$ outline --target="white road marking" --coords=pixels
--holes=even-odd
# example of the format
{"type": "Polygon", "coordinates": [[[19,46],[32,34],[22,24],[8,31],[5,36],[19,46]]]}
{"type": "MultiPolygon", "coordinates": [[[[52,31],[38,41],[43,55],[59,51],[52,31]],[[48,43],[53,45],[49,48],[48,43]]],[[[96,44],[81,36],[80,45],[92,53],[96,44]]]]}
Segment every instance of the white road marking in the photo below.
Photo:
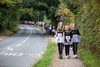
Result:
{"type": "Polygon", "coordinates": [[[13,50],[14,49],[10,47],[6,48],[9,50],[13,50]]]}
{"type": "Polygon", "coordinates": [[[7,56],[21,56],[25,53],[5,53],[2,55],[7,56]]]}
{"type": "Polygon", "coordinates": [[[30,34],[26,39],[16,46],[17,47],[21,46],[21,45],[27,41],[30,37],[32,33],[31,27],[30,29],[29,27],[30,31],[30,34]]]}
{"type": "Polygon", "coordinates": [[[13,56],[14,57],[19,56],[23,56],[34,57],[34,54],[32,53],[8,53],[5,51],[0,54],[2,56],[13,56]]]}
{"type": "Polygon", "coordinates": [[[3,51],[1,52],[0,53],[1,54],[6,52],[7,51],[3,51]]]}

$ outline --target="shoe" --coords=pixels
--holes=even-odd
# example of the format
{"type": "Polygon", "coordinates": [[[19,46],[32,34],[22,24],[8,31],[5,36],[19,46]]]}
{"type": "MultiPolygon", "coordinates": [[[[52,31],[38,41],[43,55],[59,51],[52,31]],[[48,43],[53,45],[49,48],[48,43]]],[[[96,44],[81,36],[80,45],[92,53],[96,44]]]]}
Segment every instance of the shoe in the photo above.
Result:
{"type": "Polygon", "coordinates": [[[66,56],[64,57],[68,59],[71,57],[68,55],[66,56]]]}
{"type": "Polygon", "coordinates": [[[73,58],[77,58],[77,54],[76,53],[73,57],[73,58]]]}
{"type": "Polygon", "coordinates": [[[62,56],[60,54],[59,59],[62,59],[62,56]]]}

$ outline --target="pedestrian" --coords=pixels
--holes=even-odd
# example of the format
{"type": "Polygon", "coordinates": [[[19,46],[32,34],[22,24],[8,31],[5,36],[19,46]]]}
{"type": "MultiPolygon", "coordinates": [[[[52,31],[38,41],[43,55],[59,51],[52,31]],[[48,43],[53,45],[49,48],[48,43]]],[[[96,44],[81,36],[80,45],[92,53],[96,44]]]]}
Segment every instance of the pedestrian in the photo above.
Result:
{"type": "Polygon", "coordinates": [[[50,23],[49,28],[49,36],[52,36],[52,25],[50,23]]]}
{"type": "Polygon", "coordinates": [[[52,32],[52,36],[54,36],[56,32],[55,30],[55,26],[53,26],[52,32]]]}
{"type": "Polygon", "coordinates": [[[80,33],[78,29],[76,29],[76,24],[74,23],[72,23],[72,28],[71,32],[72,36],[72,40],[73,44],[72,43],[73,49],[73,53],[74,53],[73,57],[76,58],[77,58],[77,55],[78,43],[79,42],[81,37],[80,34],[80,33]]]}
{"type": "Polygon", "coordinates": [[[65,52],[66,55],[65,58],[70,58],[69,51],[70,53],[70,48],[72,37],[72,36],[69,26],[65,26],[65,31],[64,36],[64,40],[65,52]]]}
{"type": "Polygon", "coordinates": [[[58,46],[59,58],[60,59],[62,59],[63,48],[63,44],[64,40],[63,41],[64,30],[64,26],[62,22],[59,22],[58,25],[56,34],[55,38],[56,37],[57,44],[58,46]]]}
{"type": "MultiPolygon", "coordinates": [[[[72,27],[73,23],[70,23],[69,28],[70,33],[72,31],[72,27]]],[[[72,43],[70,46],[71,51],[73,49],[72,44],[74,43],[70,42],[72,43]]]]}

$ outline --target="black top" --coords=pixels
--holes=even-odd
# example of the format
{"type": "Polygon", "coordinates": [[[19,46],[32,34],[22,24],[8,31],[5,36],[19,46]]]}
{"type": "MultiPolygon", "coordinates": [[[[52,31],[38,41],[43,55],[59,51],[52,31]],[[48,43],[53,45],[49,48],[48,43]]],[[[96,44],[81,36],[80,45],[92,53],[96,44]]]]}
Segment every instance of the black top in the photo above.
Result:
{"type": "Polygon", "coordinates": [[[57,29],[57,37],[59,33],[61,33],[63,38],[63,31],[64,33],[63,29],[57,29]]]}
{"type": "Polygon", "coordinates": [[[64,38],[65,42],[67,42],[66,37],[66,36],[70,36],[70,40],[71,42],[72,35],[71,31],[67,31],[69,32],[65,32],[65,40],[64,38]]]}
{"type": "Polygon", "coordinates": [[[74,35],[75,34],[80,35],[80,33],[78,29],[74,29],[76,30],[71,30],[71,34],[74,35]]]}

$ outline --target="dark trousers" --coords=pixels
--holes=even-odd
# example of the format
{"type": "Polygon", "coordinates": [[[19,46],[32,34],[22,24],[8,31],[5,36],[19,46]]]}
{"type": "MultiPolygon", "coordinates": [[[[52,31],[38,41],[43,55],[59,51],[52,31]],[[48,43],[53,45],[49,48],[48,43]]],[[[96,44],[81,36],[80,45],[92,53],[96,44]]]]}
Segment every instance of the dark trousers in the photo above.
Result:
{"type": "Polygon", "coordinates": [[[69,55],[70,45],[65,45],[65,54],[68,55],[69,55]]]}
{"type": "Polygon", "coordinates": [[[73,46],[73,51],[74,55],[77,54],[77,50],[78,42],[72,44],[73,46]]]}
{"type": "Polygon", "coordinates": [[[52,30],[49,30],[49,35],[52,35],[52,30]]]}
{"type": "Polygon", "coordinates": [[[63,43],[58,43],[58,49],[59,55],[62,55],[63,51],[63,43]]]}

